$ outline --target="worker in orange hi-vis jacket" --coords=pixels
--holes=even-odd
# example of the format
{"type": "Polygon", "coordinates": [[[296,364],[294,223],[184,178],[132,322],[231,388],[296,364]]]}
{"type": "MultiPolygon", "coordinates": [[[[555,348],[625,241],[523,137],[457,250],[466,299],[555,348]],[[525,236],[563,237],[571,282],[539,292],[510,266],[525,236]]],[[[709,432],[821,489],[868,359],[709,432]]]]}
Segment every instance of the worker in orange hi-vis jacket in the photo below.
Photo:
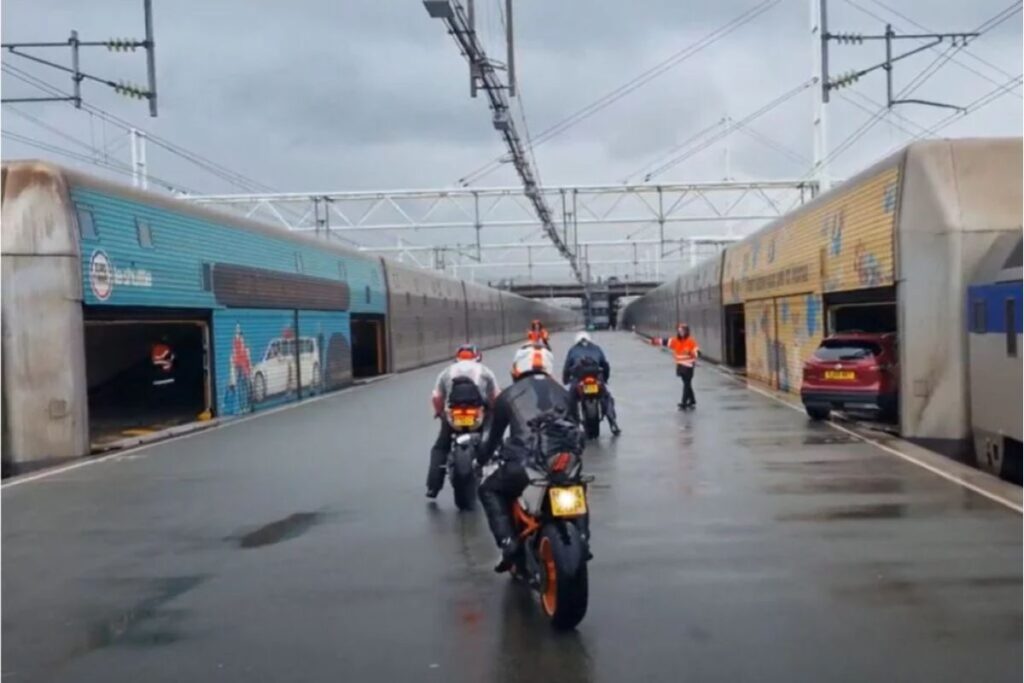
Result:
{"type": "Polygon", "coordinates": [[[683,383],[682,401],[677,406],[682,410],[696,408],[696,402],[692,384],[695,366],[699,355],[699,346],[690,332],[688,325],[680,323],[677,327],[677,332],[675,336],[670,338],[652,338],[651,342],[653,345],[666,347],[672,351],[676,366],[676,373],[681,379],[683,383]]]}

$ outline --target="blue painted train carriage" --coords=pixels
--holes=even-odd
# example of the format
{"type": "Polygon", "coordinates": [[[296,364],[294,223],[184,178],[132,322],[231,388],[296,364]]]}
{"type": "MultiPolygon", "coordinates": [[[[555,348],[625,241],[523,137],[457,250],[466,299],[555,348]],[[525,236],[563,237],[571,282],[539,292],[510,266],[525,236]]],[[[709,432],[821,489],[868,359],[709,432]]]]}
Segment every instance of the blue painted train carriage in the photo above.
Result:
{"type": "Polygon", "coordinates": [[[135,309],[143,320],[155,313],[157,321],[167,320],[167,310],[201,328],[213,362],[205,369],[214,375],[208,386],[217,414],[230,415],[273,404],[295,396],[339,387],[352,380],[351,315],[385,316],[386,295],[380,262],[322,241],[305,238],[157,196],[146,195],[83,176],[69,174],[69,199],[79,225],[87,338],[90,319],[103,320],[106,308],[121,307],[135,309]]]}

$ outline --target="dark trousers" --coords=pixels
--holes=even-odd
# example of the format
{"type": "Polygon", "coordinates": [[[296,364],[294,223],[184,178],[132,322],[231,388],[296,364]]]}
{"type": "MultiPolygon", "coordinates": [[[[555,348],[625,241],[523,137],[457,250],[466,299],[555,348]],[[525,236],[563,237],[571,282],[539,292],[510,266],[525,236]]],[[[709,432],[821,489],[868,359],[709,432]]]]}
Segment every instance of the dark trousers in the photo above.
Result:
{"type": "MultiPolygon", "coordinates": [[[[617,425],[617,416],[615,408],[615,401],[606,384],[605,383],[601,396],[602,411],[607,418],[610,425],[617,425]]],[[[582,423],[582,420],[579,411],[580,398],[575,385],[570,385],[569,394],[569,413],[582,423]]]]}
{"type": "Polygon", "coordinates": [[[682,401],[682,405],[695,405],[695,395],[692,386],[692,381],[694,374],[694,367],[681,365],[677,365],[677,374],[681,379],[683,384],[682,401]]]}
{"type": "Polygon", "coordinates": [[[426,485],[429,490],[439,491],[443,488],[446,462],[451,446],[451,439],[452,429],[447,420],[442,417],[440,421],[441,425],[438,436],[431,450],[426,485]]]}
{"type": "Polygon", "coordinates": [[[482,481],[478,490],[478,495],[486,515],[490,529],[498,546],[506,538],[512,538],[515,534],[511,512],[511,504],[522,492],[529,483],[528,474],[520,461],[507,461],[500,464],[498,468],[482,481]]]}

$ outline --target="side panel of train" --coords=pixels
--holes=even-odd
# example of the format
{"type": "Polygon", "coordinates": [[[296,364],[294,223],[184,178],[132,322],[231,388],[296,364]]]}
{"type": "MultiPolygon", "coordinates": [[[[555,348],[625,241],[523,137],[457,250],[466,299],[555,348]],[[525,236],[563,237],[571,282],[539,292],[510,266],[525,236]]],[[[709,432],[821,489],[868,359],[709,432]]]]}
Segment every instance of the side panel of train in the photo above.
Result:
{"type": "MultiPolygon", "coordinates": [[[[841,331],[898,332],[899,341],[900,432],[944,452],[962,452],[969,441],[972,392],[968,384],[966,337],[953,331],[965,329],[963,303],[971,274],[1000,235],[1020,235],[1022,192],[1021,139],[931,140],[914,144],[725,250],[721,277],[723,361],[746,369],[751,377],[790,392],[799,392],[803,365],[825,335],[841,331]]],[[[706,263],[628,305],[623,316],[628,325],[645,334],[664,334],[666,317],[702,323],[699,305],[702,287],[695,275],[706,263]],[[676,310],[665,301],[675,287],[679,290],[676,310]]],[[[700,332],[704,347],[715,346],[713,329],[700,332]]]]}
{"type": "Polygon", "coordinates": [[[574,312],[384,261],[325,242],[101,181],[42,162],[13,162],[3,166],[3,463],[19,470],[71,457],[184,422],[242,414],[345,386],[357,378],[448,359],[459,342],[469,340],[486,347],[521,338],[531,318],[542,318],[554,330],[573,325],[574,312]],[[150,352],[161,344],[174,351],[172,376],[158,377],[150,352]]]}
{"type": "Polygon", "coordinates": [[[1024,406],[1021,377],[1024,372],[1022,341],[1022,282],[1017,281],[970,286],[967,305],[969,361],[970,402],[975,454],[981,466],[1007,478],[1019,481],[1021,477],[1022,410],[1024,406]]]}

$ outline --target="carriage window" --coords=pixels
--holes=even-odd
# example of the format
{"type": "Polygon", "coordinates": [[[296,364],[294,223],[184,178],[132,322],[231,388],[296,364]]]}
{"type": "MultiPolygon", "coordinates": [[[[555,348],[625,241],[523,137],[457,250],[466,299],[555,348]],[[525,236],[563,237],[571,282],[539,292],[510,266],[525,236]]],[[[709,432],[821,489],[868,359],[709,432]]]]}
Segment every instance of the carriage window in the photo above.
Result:
{"type": "Polygon", "coordinates": [[[96,239],[98,235],[95,225],[92,212],[84,208],[78,208],[76,212],[81,237],[88,239],[96,239]]]}
{"type": "Polygon", "coordinates": [[[985,333],[987,329],[986,310],[986,305],[984,300],[975,300],[973,303],[973,309],[971,331],[978,333],[985,333]]]}
{"type": "Polygon", "coordinates": [[[152,233],[150,224],[146,221],[136,219],[136,224],[137,240],[140,247],[147,248],[152,248],[153,246],[152,233]]]}
{"type": "Polygon", "coordinates": [[[1016,357],[1018,352],[1017,347],[1015,299],[1009,297],[1005,302],[1006,349],[1008,357],[1016,357]]]}

